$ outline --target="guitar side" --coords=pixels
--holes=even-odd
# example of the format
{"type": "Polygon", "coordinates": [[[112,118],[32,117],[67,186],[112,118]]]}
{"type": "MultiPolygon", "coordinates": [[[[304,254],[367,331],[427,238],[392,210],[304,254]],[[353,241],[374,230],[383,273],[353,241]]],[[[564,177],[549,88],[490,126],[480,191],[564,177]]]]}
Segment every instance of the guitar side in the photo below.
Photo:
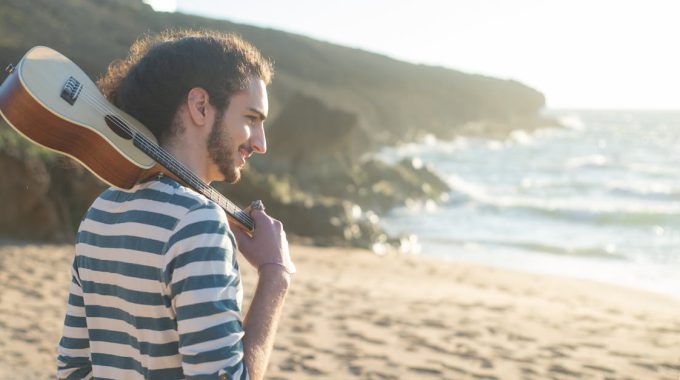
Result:
{"type": "MultiPolygon", "coordinates": [[[[121,113],[104,98],[86,74],[72,62],[54,50],[44,47],[37,47],[30,50],[0,86],[0,113],[10,126],[22,135],[35,143],[47,148],[69,156],[78,161],[103,181],[118,188],[129,189],[140,179],[149,175],[152,168],[157,168],[155,161],[135,147],[131,141],[120,136],[105,122],[106,111],[111,109],[121,113]],[[74,103],[70,104],[60,96],[64,85],[70,77],[76,78],[82,85],[81,93],[74,103]]],[[[126,121],[134,124],[135,128],[155,142],[156,141],[150,131],[127,114],[126,121]]]]}

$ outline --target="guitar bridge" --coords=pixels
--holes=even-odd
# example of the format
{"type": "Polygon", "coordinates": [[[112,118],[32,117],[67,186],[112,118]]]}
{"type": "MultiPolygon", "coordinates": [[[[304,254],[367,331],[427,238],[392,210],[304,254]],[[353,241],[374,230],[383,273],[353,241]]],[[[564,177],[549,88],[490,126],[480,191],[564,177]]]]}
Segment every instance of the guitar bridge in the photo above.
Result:
{"type": "Polygon", "coordinates": [[[64,86],[61,93],[61,97],[70,104],[73,105],[82,91],[83,85],[77,80],[73,77],[69,77],[64,86]]]}

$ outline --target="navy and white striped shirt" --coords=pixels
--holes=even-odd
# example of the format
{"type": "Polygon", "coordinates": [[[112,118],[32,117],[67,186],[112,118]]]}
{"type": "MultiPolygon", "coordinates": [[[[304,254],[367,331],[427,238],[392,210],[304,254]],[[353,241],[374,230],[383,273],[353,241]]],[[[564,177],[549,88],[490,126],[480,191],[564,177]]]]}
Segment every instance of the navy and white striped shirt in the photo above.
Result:
{"type": "Polygon", "coordinates": [[[221,378],[248,379],[248,374],[243,361],[242,288],[238,266],[235,257],[235,241],[223,210],[213,202],[167,177],[137,185],[129,191],[110,189],[98,197],[86,214],[78,231],[72,277],[63,333],[58,349],[58,379],[96,378],[101,379],[214,379],[221,378]]]}

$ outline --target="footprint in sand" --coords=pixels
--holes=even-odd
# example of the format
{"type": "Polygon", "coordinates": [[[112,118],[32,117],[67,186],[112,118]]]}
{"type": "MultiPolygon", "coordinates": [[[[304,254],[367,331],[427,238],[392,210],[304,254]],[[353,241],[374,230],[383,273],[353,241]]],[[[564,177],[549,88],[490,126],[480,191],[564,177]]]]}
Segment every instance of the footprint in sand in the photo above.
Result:
{"type": "Polygon", "coordinates": [[[613,374],[616,372],[615,371],[609,368],[600,366],[584,364],[583,367],[583,368],[606,373],[613,374]]]}
{"type": "Polygon", "coordinates": [[[429,319],[422,319],[422,324],[427,327],[431,327],[441,329],[446,329],[448,328],[446,324],[442,321],[441,320],[429,319]]]}
{"type": "Polygon", "coordinates": [[[374,321],[373,323],[378,326],[384,327],[388,327],[392,326],[393,322],[389,317],[381,317],[381,318],[374,321]]]}
{"type": "Polygon", "coordinates": [[[442,375],[442,373],[440,370],[432,368],[418,367],[408,367],[409,371],[415,372],[421,375],[442,375]]]}
{"type": "Polygon", "coordinates": [[[642,356],[638,354],[634,354],[623,352],[613,351],[609,351],[610,356],[611,355],[629,359],[637,359],[642,358],[642,356]]]}
{"type": "Polygon", "coordinates": [[[560,365],[554,365],[549,368],[549,372],[556,373],[562,375],[570,376],[578,378],[582,378],[583,374],[584,373],[574,371],[560,365]]]}

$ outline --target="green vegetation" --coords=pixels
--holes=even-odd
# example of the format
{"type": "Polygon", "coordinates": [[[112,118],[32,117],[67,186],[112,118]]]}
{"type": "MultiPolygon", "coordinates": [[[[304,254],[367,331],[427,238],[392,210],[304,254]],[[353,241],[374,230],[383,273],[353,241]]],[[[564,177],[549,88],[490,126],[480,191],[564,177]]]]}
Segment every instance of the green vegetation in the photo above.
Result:
{"type": "Polygon", "coordinates": [[[0,120],[0,152],[11,152],[15,155],[18,155],[27,159],[40,159],[47,162],[54,161],[59,155],[55,152],[44,148],[29,141],[5,124],[4,125],[4,120],[0,120]]]}

